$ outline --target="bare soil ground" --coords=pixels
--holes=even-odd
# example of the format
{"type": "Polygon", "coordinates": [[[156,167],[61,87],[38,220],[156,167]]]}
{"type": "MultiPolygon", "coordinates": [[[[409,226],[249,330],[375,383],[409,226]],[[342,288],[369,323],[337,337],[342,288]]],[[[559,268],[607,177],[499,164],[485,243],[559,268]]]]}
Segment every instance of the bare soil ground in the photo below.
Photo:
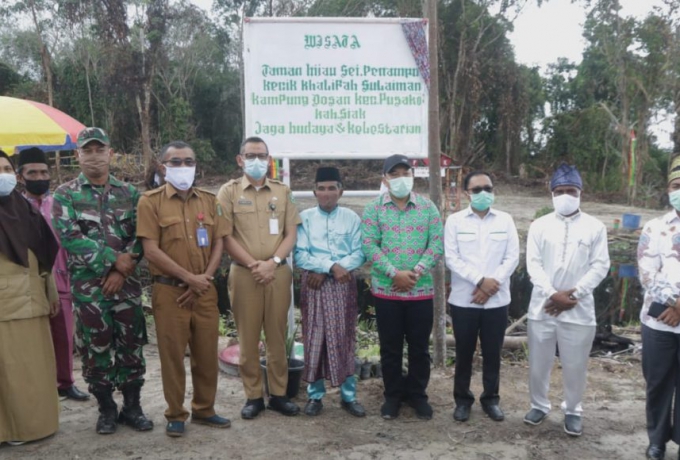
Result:
{"type": "MultiPolygon", "coordinates": [[[[358,460],[381,459],[463,459],[496,460],[507,459],[558,460],[568,456],[578,459],[642,459],[647,443],[644,420],[644,384],[636,357],[621,363],[604,357],[591,359],[585,402],[584,435],[580,438],[570,438],[563,432],[561,412],[556,408],[542,425],[533,428],[522,423],[522,418],[528,408],[527,363],[503,363],[500,401],[506,412],[506,421],[498,423],[487,418],[476,403],[469,423],[462,424],[452,421],[452,369],[433,370],[429,391],[435,414],[432,421],[420,421],[410,407],[403,407],[399,419],[385,422],[379,415],[382,393],[381,381],[374,379],[359,382],[358,395],[369,414],[365,419],[355,419],[340,408],[337,390],[329,391],[322,414],[315,418],[302,415],[290,418],[268,411],[254,421],[242,421],[238,415],[244,399],[240,380],[220,374],[216,410],[234,421],[231,429],[223,430],[188,424],[185,438],[171,439],[164,434],[163,399],[157,348],[152,344],[147,347],[147,382],[143,391],[143,404],[146,412],[157,424],[151,433],[139,433],[123,426],[112,436],[97,435],[94,430],[97,411],[95,402],[80,403],[69,401],[62,402],[60,431],[52,438],[18,447],[0,446],[0,458],[15,459],[247,459],[347,459],[358,460]]],[[[559,406],[561,391],[561,371],[556,364],[551,387],[551,398],[554,408],[559,406]]],[[[481,366],[477,361],[473,378],[473,393],[481,394],[481,366]]],[[[301,406],[305,403],[304,388],[296,400],[301,406]]],[[[187,401],[191,398],[192,388],[187,382],[187,401]]],[[[674,447],[668,454],[675,455],[674,447]]]]}
{"type": "MultiPolygon", "coordinates": [[[[148,371],[142,401],[146,412],[157,424],[151,433],[137,433],[124,426],[112,436],[97,435],[93,429],[97,416],[96,402],[63,401],[59,432],[51,438],[17,447],[0,446],[0,459],[248,459],[348,459],[357,460],[380,459],[473,459],[477,460],[524,459],[561,459],[567,456],[577,459],[642,459],[647,443],[645,427],[644,390],[638,355],[619,361],[607,358],[592,358],[585,400],[584,436],[570,439],[562,430],[563,417],[559,410],[561,390],[561,372],[557,363],[552,377],[551,396],[554,409],[547,421],[538,427],[529,427],[521,422],[528,407],[528,367],[526,362],[503,362],[501,385],[501,403],[506,413],[506,420],[498,424],[485,417],[478,404],[474,406],[471,420],[463,425],[453,421],[452,369],[433,370],[429,392],[436,416],[430,422],[416,419],[412,409],[404,407],[398,420],[386,421],[378,416],[382,397],[382,382],[374,379],[359,382],[358,396],[369,412],[365,419],[355,419],[340,408],[338,390],[331,390],[325,399],[325,410],[319,417],[313,418],[302,415],[291,419],[269,411],[254,421],[242,421],[238,415],[244,399],[240,380],[220,374],[217,404],[218,412],[232,419],[234,425],[226,431],[188,424],[186,438],[172,439],[164,436],[164,407],[157,346],[152,342],[146,349],[148,371]]],[[[498,186],[497,207],[513,214],[519,228],[526,230],[536,211],[550,204],[549,194],[514,190],[507,186],[498,186]]],[[[643,215],[643,222],[663,212],[602,203],[588,202],[587,197],[582,209],[603,220],[608,226],[625,211],[643,215]]],[[[368,199],[343,199],[343,203],[360,213],[368,199]]],[[[476,362],[472,392],[481,394],[481,366],[476,362]]],[[[313,206],[315,200],[298,200],[301,208],[313,206]]],[[[75,369],[79,387],[86,388],[80,377],[80,369],[75,369]]],[[[305,404],[305,393],[303,389],[295,402],[305,404]]],[[[187,404],[192,394],[191,381],[187,381],[187,404]]],[[[675,455],[676,448],[669,446],[669,458],[675,455]]]]}

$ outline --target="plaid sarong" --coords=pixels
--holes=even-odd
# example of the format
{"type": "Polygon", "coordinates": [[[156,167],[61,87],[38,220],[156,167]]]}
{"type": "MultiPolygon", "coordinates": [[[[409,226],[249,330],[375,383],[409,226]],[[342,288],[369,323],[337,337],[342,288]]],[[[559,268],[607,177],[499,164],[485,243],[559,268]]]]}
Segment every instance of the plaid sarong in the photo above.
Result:
{"type": "Polygon", "coordinates": [[[337,282],[333,277],[328,277],[319,290],[308,289],[307,283],[308,271],[302,273],[301,300],[305,368],[303,378],[306,382],[311,383],[323,378],[329,380],[332,387],[339,387],[355,370],[354,357],[358,308],[356,279],[353,274],[350,282],[342,284],[337,282]]]}

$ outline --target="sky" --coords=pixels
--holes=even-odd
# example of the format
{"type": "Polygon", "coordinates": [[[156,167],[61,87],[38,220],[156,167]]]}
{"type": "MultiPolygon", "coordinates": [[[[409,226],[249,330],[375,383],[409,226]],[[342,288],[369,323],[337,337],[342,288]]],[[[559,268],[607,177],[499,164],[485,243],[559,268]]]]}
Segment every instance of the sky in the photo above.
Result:
{"type": "MultiPolygon", "coordinates": [[[[537,65],[544,71],[548,64],[555,62],[559,57],[565,57],[574,62],[580,62],[585,43],[582,37],[582,30],[585,19],[585,10],[582,4],[574,3],[570,0],[548,0],[539,9],[534,2],[530,2],[522,11],[514,24],[514,32],[509,36],[514,47],[517,60],[521,63],[532,66],[537,65]]],[[[620,0],[623,15],[643,18],[656,6],[662,5],[662,0],[620,0]]],[[[659,145],[666,148],[672,147],[670,136],[673,126],[673,119],[664,113],[656,121],[652,129],[657,136],[659,145]]],[[[210,12],[213,0],[190,0],[195,4],[210,12]]]]}

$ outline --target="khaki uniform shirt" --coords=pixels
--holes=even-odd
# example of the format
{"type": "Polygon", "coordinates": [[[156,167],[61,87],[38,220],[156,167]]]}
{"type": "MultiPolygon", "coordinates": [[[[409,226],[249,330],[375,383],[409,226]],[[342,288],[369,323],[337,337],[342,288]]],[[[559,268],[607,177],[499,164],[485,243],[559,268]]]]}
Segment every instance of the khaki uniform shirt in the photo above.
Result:
{"type": "MultiPolygon", "coordinates": [[[[204,274],[208,265],[214,242],[230,234],[222,209],[214,194],[194,187],[193,186],[185,202],[170,183],[166,183],[163,187],[145,192],[139,201],[137,215],[137,238],[146,238],[157,241],[161,250],[180,266],[194,274],[204,274]],[[197,231],[202,225],[208,232],[208,247],[199,247],[197,239],[197,231]]],[[[162,268],[150,263],[150,269],[152,276],[167,275],[162,268]]]]}
{"type": "Polygon", "coordinates": [[[284,228],[297,226],[301,221],[297,207],[294,202],[289,187],[279,181],[266,179],[259,191],[252,185],[244,174],[243,178],[231,180],[221,187],[217,195],[226,219],[228,233],[253,257],[257,260],[267,260],[272,257],[284,238],[284,228]],[[278,222],[273,225],[272,219],[278,222]]]}

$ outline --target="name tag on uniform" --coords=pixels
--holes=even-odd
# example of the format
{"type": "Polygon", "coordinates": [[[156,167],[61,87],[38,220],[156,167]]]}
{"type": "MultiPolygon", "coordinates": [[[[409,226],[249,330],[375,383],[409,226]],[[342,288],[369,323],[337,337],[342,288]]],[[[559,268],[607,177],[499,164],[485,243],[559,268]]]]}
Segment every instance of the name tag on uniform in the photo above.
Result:
{"type": "Polygon", "coordinates": [[[208,247],[209,245],[209,239],[207,229],[204,227],[199,227],[197,230],[197,242],[199,247],[208,247]]]}
{"type": "Polygon", "coordinates": [[[279,223],[277,218],[270,218],[269,221],[269,230],[271,235],[277,235],[280,233],[279,230],[279,223]]]}

